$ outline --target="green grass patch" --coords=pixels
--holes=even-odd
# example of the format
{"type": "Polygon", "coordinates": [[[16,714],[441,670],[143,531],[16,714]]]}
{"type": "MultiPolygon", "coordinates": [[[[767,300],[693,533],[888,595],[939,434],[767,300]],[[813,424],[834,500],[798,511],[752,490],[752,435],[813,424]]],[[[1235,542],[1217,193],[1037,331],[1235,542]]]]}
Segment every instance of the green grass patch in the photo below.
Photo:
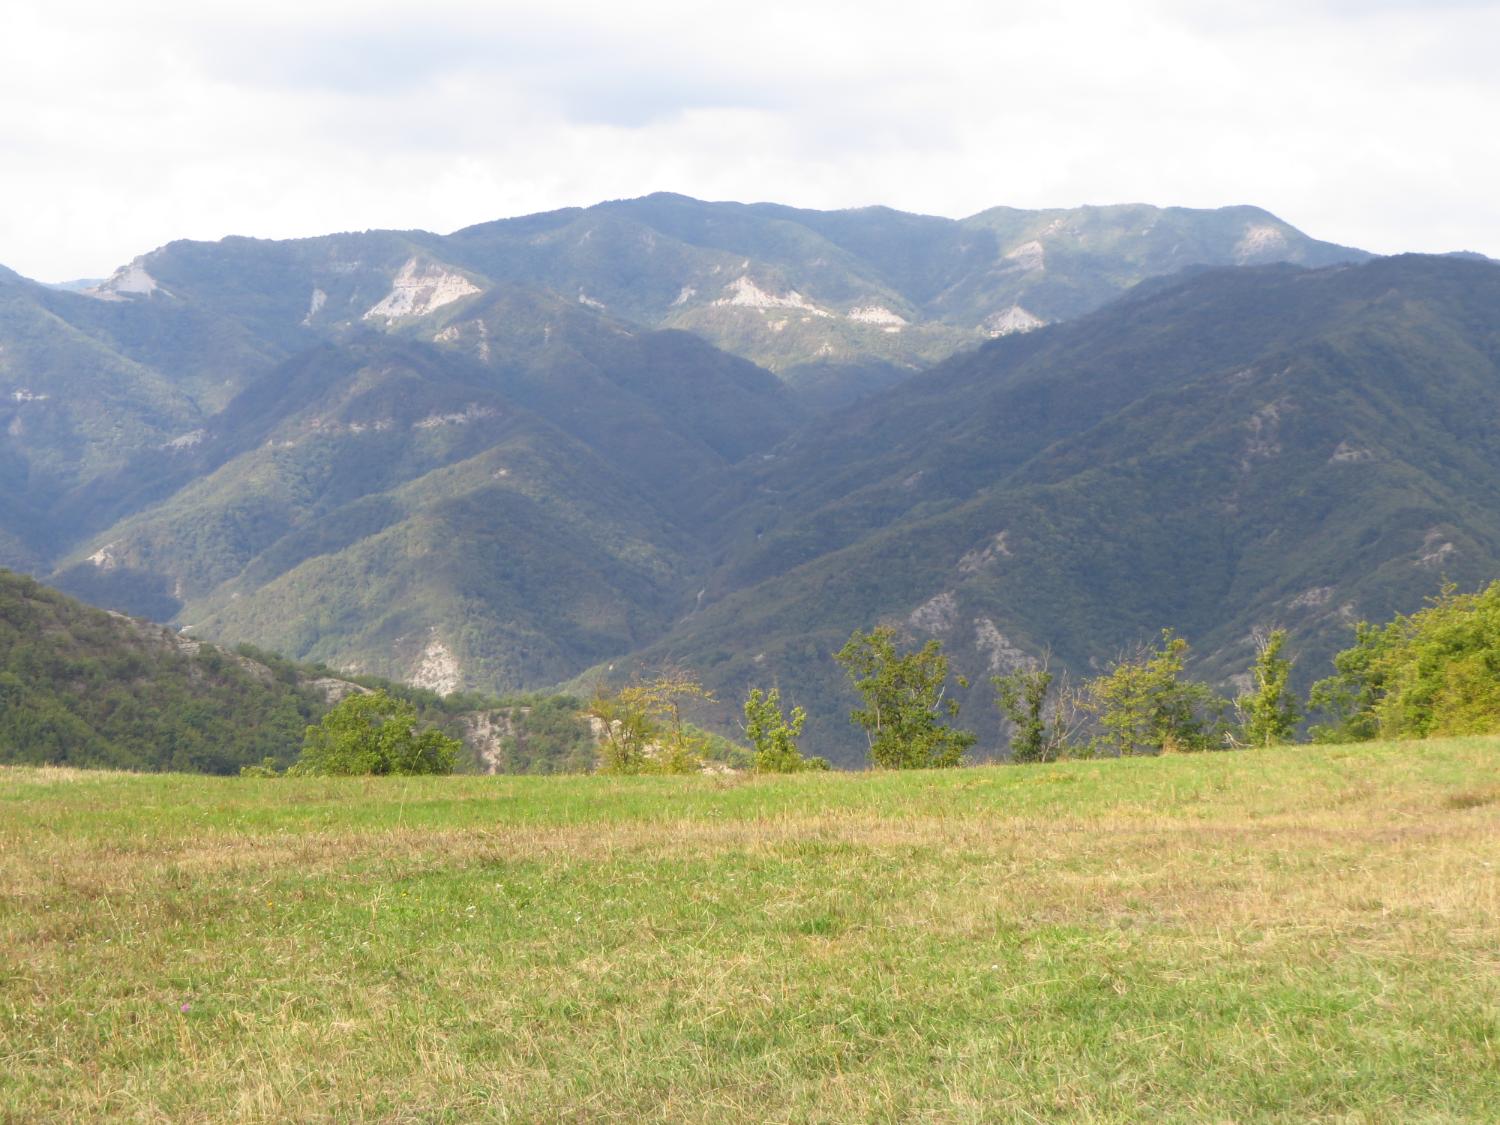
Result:
{"type": "Polygon", "coordinates": [[[0,771],[0,1120],[110,1117],[147,1120],[1192,1121],[1486,1121],[1500,1097],[1500,741],[1459,740],[932,772],[775,777],[235,779],[14,768],[0,771]]]}

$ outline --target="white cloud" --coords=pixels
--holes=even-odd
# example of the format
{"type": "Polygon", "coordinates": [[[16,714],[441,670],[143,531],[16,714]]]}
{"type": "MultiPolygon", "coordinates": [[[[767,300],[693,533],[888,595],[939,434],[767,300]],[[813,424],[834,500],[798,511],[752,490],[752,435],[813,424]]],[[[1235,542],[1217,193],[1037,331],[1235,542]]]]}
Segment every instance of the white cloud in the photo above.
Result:
{"type": "Polygon", "coordinates": [[[1132,200],[1205,206],[1248,201],[1267,207],[1315,235],[1379,250],[1474,248],[1500,256],[1500,134],[1492,128],[1500,87],[1490,45],[1500,40],[1500,4],[1293,2],[1222,6],[1184,0],[1071,3],[756,3],[425,2],[260,0],[257,5],[13,0],[0,50],[0,262],[46,280],[102,273],[172,237],[286,236],[379,226],[446,229],[511,214],[662,190],[828,208],[875,203],[956,216],[997,204],[1040,206],[1132,200]]]}

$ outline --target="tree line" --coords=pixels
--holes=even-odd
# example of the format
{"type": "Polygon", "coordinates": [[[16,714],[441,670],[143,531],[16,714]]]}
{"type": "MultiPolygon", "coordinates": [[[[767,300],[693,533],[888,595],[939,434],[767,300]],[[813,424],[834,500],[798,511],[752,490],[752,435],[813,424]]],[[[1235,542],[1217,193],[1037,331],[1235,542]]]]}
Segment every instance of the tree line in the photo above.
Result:
{"type": "MultiPolygon", "coordinates": [[[[1327,720],[1307,728],[1304,738],[1320,743],[1500,732],[1500,581],[1469,595],[1447,586],[1421,610],[1378,626],[1359,624],[1353,645],[1334,657],[1334,674],[1315,683],[1305,700],[1292,689],[1286,630],[1277,628],[1258,635],[1247,689],[1231,699],[1186,675],[1190,644],[1171,630],[1121,656],[1099,675],[1079,682],[1051,670],[1047,658],[990,678],[996,708],[1010,725],[1010,760],[1020,763],[1263,747],[1297,741],[1309,710],[1327,720]]],[[[807,716],[802,707],[785,708],[779,689],[751,688],[742,706],[746,750],[686,720],[687,710],[717,700],[691,672],[675,667],[617,689],[598,691],[582,710],[598,746],[598,770],[623,774],[696,772],[714,763],[774,774],[829,769],[825,759],[805,755],[798,744],[807,716]]],[[[949,694],[950,664],[937,639],[906,649],[893,626],[855,632],[833,658],[845,671],[860,702],[849,718],[865,732],[870,763],[877,768],[942,768],[960,765],[978,736],[958,726],[959,701],[949,694]]],[[[457,762],[460,743],[421,725],[415,707],[382,691],[348,698],[308,731],[295,773],[447,773],[457,762]]]]}

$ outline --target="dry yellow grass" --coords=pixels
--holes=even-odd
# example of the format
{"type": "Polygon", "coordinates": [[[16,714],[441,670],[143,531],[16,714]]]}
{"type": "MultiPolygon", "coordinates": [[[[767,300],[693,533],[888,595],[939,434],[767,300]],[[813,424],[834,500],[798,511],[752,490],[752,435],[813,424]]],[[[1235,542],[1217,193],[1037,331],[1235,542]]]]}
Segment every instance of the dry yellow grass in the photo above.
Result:
{"type": "Polygon", "coordinates": [[[0,775],[0,1118],[186,1120],[1138,1121],[1488,1121],[1500,1114],[1500,744],[1476,740],[908,774],[747,779],[479,779],[251,781],[15,770],[0,775]]]}

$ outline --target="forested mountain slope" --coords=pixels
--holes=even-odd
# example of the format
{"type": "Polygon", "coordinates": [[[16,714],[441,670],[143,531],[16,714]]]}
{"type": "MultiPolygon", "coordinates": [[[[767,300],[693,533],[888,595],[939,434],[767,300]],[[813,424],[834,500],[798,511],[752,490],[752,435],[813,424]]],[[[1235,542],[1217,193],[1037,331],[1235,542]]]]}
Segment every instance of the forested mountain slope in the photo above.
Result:
{"type": "MultiPolygon", "coordinates": [[[[858,421],[844,403],[980,341],[1086,311],[1144,276],[1193,264],[1351,260],[1361,253],[1316,242],[1253,207],[1205,211],[1132,207],[1040,212],[994,210],[961,222],[873,209],[830,213],[660,195],[482,225],[450,235],[379,230],[286,241],[175,242],[132,261],[96,287],[64,292],[0,271],[0,564],[24,568],[92,601],[220,636],[440,687],[510,689],[544,685],[659,639],[706,598],[710,566],[746,524],[732,509],[747,468],[821,409],[813,441],[858,421]]],[[[839,497],[862,471],[857,457],[804,484],[839,497]]],[[[761,563],[739,551],[712,588],[722,593],[761,563]]]]}
{"type": "Polygon", "coordinates": [[[1000,739],[985,676],[1052,649],[1055,663],[1083,671],[1171,625],[1194,641],[1202,674],[1226,678],[1248,667],[1254,628],[1287,626],[1305,677],[1320,675],[1356,620],[1414,609],[1446,579],[1472,586],[1500,572],[1500,269],[1485,262],[1411,256],[1310,272],[1290,267],[1211,272],[1148,286],[1086,318],[967,353],[855,410],[837,430],[809,426],[745,472],[706,512],[720,520],[720,557],[700,610],[639,659],[675,658],[705,670],[726,698],[776,682],[813,712],[815,741],[854,753],[841,674],[829,657],[853,630],[883,620],[901,623],[914,641],[936,635],[978,686],[969,696],[970,719],[992,747],[1000,739]]]}

